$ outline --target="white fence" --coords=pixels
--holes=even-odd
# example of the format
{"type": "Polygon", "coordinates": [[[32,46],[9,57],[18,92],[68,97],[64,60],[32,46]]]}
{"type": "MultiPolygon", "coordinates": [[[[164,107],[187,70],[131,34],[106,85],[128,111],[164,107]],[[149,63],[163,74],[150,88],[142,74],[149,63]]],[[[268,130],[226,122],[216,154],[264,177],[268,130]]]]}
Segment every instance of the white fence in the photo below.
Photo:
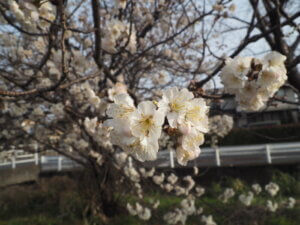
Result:
{"type": "MultiPolygon", "coordinates": [[[[278,164],[287,164],[300,163],[300,142],[295,142],[293,143],[283,143],[271,144],[257,145],[237,146],[221,147],[217,149],[207,148],[203,148],[202,152],[198,158],[189,162],[187,166],[191,167],[195,166],[199,167],[228,166],[246,166],[255,165],[278,164]]],[[[10,154],[10,157],[6,157],[6,161],[1,163],[0,160],[0,169],[11,168],[15,168],[22,164],[32,164],[39,165],[42,172],[59,171],[71,170],[81,168],[81,165],[63,156],[39,156],[38,153],[32,154],[26,154],[20,150],[15,150],[15,154],[10,154]]],[[[156,167],[165,168],[169,167],[173,168],[179,166],[176,161],[174,152],[165,151],[159,151],[157,160],[143,163],[145,167],[156,167]]]]}
{"type": "Polygon", "coordinates": [[[16,168],[17,164],[22,164],[33,163],[36,165],[40,164],[39,163],[39,157],[38,153],[30,154],[27,153],[22,150],[9,150],[11,151],[4,152],[1,154],[0,159],[0,168],[3,167],[7,167],[16,168]]]}
{"type": "MultiPolygon", "coordinates": [[[[257,145],[235,146],[221,147],[216,149],[210,148],[202,148],[202,152],[198,158],[194,160],[189,162],[187,166],[189,167],[198,166],[196,167],[227,166],[246,166],[255,165],[278,164],[287,164],[300,163],[300,142],[296,142],[292,143],[285,143],[269,144],[257,145]]],[[[162,151],[158,153],[158,159],[153,162],[147,162],[146,165],[150,167],[152,166],[159,167],[178,167],[174,154],[167,151],[162,151]]]]}
{"type": "Polygon", "coordinates": [[[82,167],[79,164],[68,158],[63,156],[41,156],[40,157],[38,153],[30,154],[26,153],[22,150],[15,150],[7,152],[9,153],[5,155],[5,160],[3,157],[0,163],[0,169],[9,169],[7,168],[15,169],[16,167],[20,167],[26,165],[30,165],[35,164],[33,165],[39,166],[42,172],[60,171],[71,170],[82,167]]]}

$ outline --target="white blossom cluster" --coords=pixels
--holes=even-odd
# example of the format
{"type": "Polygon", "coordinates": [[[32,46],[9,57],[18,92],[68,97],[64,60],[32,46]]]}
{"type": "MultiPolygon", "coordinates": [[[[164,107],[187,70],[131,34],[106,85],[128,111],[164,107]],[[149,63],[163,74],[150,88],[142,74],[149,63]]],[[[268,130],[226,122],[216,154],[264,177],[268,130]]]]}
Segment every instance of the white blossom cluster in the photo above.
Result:
{"type": "Polygon", "coordinates": [[[287,79],[286,70],[284,63],[286,56],[274,51],[264,56],[262,60],[250,57],[242,57],[238,56],[232,59],[230,58],[226,60],[226,64],[222,70],[221,74],[221,78],[225,88],[225,91],[236,96],[236,99],[240,107],[244,110],[255,111],[261,109],[266,103],[269,98],[273,96],[280,87],[284,84],[287,79]]]}
{"type": "Polygon", "coordinates": [[[233,127],[234,122],[232,117],[227,115],[215,115],[217,116],[210,117],[209,120],[209,126],[210,130],[209,133],[216,135],[220,137],[224,137],[225,136],[230,132],[233,127]]]}
{"type": "Polygon", "coordinates": [[[270,201],[272,200],[267,200],[267,205],[266,203],[267,209],[268,211],[272,212],[276,212],[276,211],[278,208],[278,203],[274,202],[270,201]]]}
{"type": "MultiPolygon", "coordinates": [[[[195,194],[189,194],[186,198],[181,201],[180,206],[166,213],[163,218],[168,224],[185,224],[188,216],[193,215],[199,215],[203,213],[203,208],[196,209],[195,204],[195,194]]],[[[276,202],[272,200],[266,200],[265,205],[265,210],[271,212],[275,212],[282,206],[289,209],[294,207],[297,201],[291,197],[286,200],[280,203],[276,202]]],[[[251,205],[254,199],[254,193],[250,191],[249,192],[240,194],[238,198],[241,203],[247,207],[251,205]]],[[[227,203],[229,199],[235,197],[235,191],[231,188],[226,188],[223,193],[218,197],[223,203],[227,203]]],[[[214,225],[217,223],[213,219],[212,215],[207,216],[203,215],[200,221],[207,225],[214,225]]],[[[175,184],[180,178],[172,174],[167,177],[167,180],[175,184]]],[[[251,186],[257,195],[262,191],[261,186],[256,183],[251,186]]]]}
{"type": "Polygon", "coordinates": [[[81,105],[80,106],[79,110],[83,112],[84,111],[89,108],[93,111],[99,110],[101,115],[104,107],[104,109],[105,110],[106,108],[106,102],[101,101],[100,97],[98,96],[91,86],[89,82],[86,82],[80,85],[73,85],[70,90],[70,93],[74,96],[76,96],[76,102],[81,105]]]}
{"type": "Polygon", "coordinates": [[[296,202],[295,198],[291,197],[289,197],[286,203],[286,208],[290,209],[294,208],[294,207],[296,203],[296,202]]]}
{"type": "Polygon", "coordinates": [[[258,184],[256,183],[252,185],[252,189],[254,192],[254,193],[258,195],[262,190],[261,186],[258,184]]]}
{"type": "Polygon", "coordinates": [[[145,168],[139,168],[139,170],[143,178],[153,177],[153,176],[155,172],[155,168],[154,167],[152,168],[148,171],[147,172],[145,168]]]}
{"type": "Polygon", "coordinates": [[[140,179],[140,175],[137,170],[133,167],[126,165],[124,168],[124,172],[125,174],[132,182],[139,183],[141,178],[140,179]]]}
{"type": "Polygon", "coordinates": [[[48,20],[49,21],[53,21],[55,18],[55,9],[50,2],[45,2],[38,7],[34,4],[29,1],[21,1],[17,2],[14,0],[9,0],[7,1],[10,11],[13,15],[17,21],[19,23],[23,26],[30,31],[37,31],[36,26],[37,22],[39,22],[41,26],[39,26],[39,30],[40,29],[50,24],[44,20],[40,20],[40,16],[41,17],[48,20]]]}
{"type": "Polygon", "coordinates": [[[173,173],[172,173],[168,176],[167,180],[170,184],[174,185],[178,180],[178,177],[173,173]]]}
{"type": "Polygon", "coordinates": [[[187,177],[186,175],[183,179],[183,181],[185,181],[187,183],[186,188],[187,193],[189,193],[195,186],[195,182],[192,177],[188,175],[187,177]]]}
{"type": "Polygon", "coordinates": [[[160,204],[160,200],[156,200],[153,204],[152,207],[153,209],[157,209],[158,208],[160,204]]]}
{"type": "Polygon", "coordinates": [[[105,28],[104,37],[101,41],[102,47],[105,51],[113,54],[118,52],[117,47],[125,47],[129,52],[134,53],[135,53],[136,49],[136,32],[134,26],[124,22],[117,19],[112,19],[107,23],[105,28]]]}
{"type": "Polygon", "coordinates": [[[195,198],[191,195],[189,195],[189,196],[181,201],[180,206],[179,208],[176,208],[172,211],[166,213],[163,218],[168,224],[178,224],[179,222],[184,225],[186,222],[188,216],[195,215],[199,215],[203,212],[203,208],[201,208],[201,207],[197,209],[195,206],[195,198]]]}
{"type": "MultiPolygon", "coordinates": [[[[131,191],[138,197],[138,198],[143,199],[143,191],[141,183],[142,179],[146,177],[143,176],[146,174],[150,176],[153,176],[155,169],[153,168],[148,171],[145,170],[145,168],[136,168],[132,162],[132,158],[126,153],[122,151],[121,152],[115,151],[113,157],[114,155],[114,161],[116,162],[112,165],[114,165],[116,169],[118,169],[120,173],[121,173],[125,176],[122,176],[118,183],[123,183],[123,182],[126,177],[128,182],[129,181],[132,185],[131,191]],[[143,170],[144,174],[140,171],[143,170]]],[[[140,216],[144,218],[148,215],[148,209],[144,211],[137,210],[141,213],[140,216]]],[[[150,215],[151,217],[151,213],[150,211],[150,215]]]]}
{"type": "Polygon", "coordinates": [[[160,185],[162,184],[165,178],[165,174],[163,173],[160,174],[162,175],[157,175],[153,176],[153,181],[155,184],[160,185]]]}
{"type": "Polygon", "coordinates": [[[209,118],[209,129],[210,127],[209,134],[211,139],[210,142],[211,147],[216,148],[218,144],[219,140],[219,139],[224,137],[232,130],[234,122],[232,117],[228,115],[217,115],[209,118]]]}
{"type": "Polygon", "coordinates": [[[62,147],[63,147],[67,150],[65,151],[73,152],[73,150],[74,148],[80,151],[86,152],[88,150],[89,144],[85,139],[81,138],[81,131],[79,127],[79,126],[74,124],[70,130],[70,131],[65,137],[62,142],[62,147]]]}
{"type": "Polygon", "coordinates": [[[115,160],[117,164],[117,168],[119,168],[123,166],[124,166],[127,161],[128,155],[124,152],[115,152],[114,157],[115,160]]]}
{"type": "Polygon", "coordinates": [[[134,208],[130,203],[127,203],[127,209],[130,214],[134,216],[137,215],[140,219],[145,220],[149,220],[151,217],[151,210],[149,208],[145,207],[144,207],[137,202],[136,203],[134,208]]]}
{"type": "Polygon", "coordinates": [[[121,82],[117,82],[112,88],[108,89],[108,97],[110,101],[114,101],[114,97],[117,95],[122,94],[126,94],[127,92],[127,88],[125,84],[121,82]]]}
{"type": "Polygon", "coordinates": [[[100,153],[93,150],[92,149],[89,153],[90,156],[94,158],[95,158],[95,159],[98,164],[99,165],[101,166],[102,165],[104,161],[103,157],[100,153]]]}
{"type": "Polygon", "coordinates": [[[185,224],[187,217],[183,212],[183,211],[178,208],[177,208],[173,211],[169,212],[164,215],[163,219],[169,224],[173,224],[175,225],[179,223],[180,222],[182,223],[180,224],[185,224]]]}
{"type": "Polygon", "coordinates": [[[213,219],[212,215],[208,215],[208,216],[203,215],[201,218],[201,221],[205,223],[205,225],[217,225],[213,219]]]}
{"type": "Polygon", "coordinates": [[[163,92],[162,99],[158,103],[158,107],[163,111],[167,118],[169,124],[171,128],[177,129],[181,134],[179,141],[179,145],[176,150],[176,154],[178,162],[182,165],[186,165],[188,161],[194,159],[199,156],[200,152],[199,144],[200,145],[204,143],[204,137],[203,133],[208,132],[208,119],[207,115],[208,111],[208,107],[205,102],[202,98],[194,98],[193,94],[186,89],[178,90],[176,86],[163,92]]]}
{"type": "Polygon", "coordinates": [[[152,80],[155,85],[163,85],[167,83],[168,78],[168,74],[166,72],[158,71],[156,75],[152,78],[152,80]]]}
{"type": "Polygon", "coordinates": [[[179,90],[175,87],[164,91],[162,98],[159,102],[145,101],[140,102],[136,108],[133,99],[127,94],[121,94],[114,96],[114,103],[110,104],[106,112],[108,116],[112,118],[106,121],[105,124],[113,128],[111,135],[111,142],[116,145],[120,146],[124,151],[132,155],[140,161],[153,160],[157,159],[157,153],[159,148],[158,141],[161,135],[162,127],[166,117],[171,128],[176,130],[180,133],[179,146],[176,153],[177,159],[180,164],[185,165],[187,161],[196,158],[200,153],[199,145],[203,144],[204,140],[203,133],[208,131],[208,120],[207,116],[208,108],[204,100],[200,98],[194,98],[193,94],[186,89],[179,90]]]}
{"type": "MultiPolygon", "coordinates": [[[[279,203],[274,201],[275,200],[268,200],[265,202],[266,210],[270,212],[275,212],[281,207],[288,208],[286,209],[291,209],[295,207],[296,201],[293,197],[289,197],[289,198],[279,203]]],[[[251,187],[254,192],[249,191],[247,194],[243,194],[243,193],[239,195],[239,200],[242,204],[246,206],[250,206],[252,203],[254,199],[254,193],[258,195],[262,192],[262,188],[258,183],[254,183],[251,187]]],[[[230,198],[234,197],[235,193],[235,191],[231,188],[226,188],[222,194],[218,197],[223,203],[227,203],[230,198]]],[[[276,184],[272,182],[269,183],[269,184],[265,186],[265,190],[273,197],[276,195],[279,190],[279,186],[276,184]]]]}
{"type": "Polygon", "coordinates": [[[248,194],[242,194],[239,196],[239,200],[242,201],[240,202],[246,206],[250,206],[253,200],[254,196],[253,192],[249,191],[248,194]]]}
{"type": "Polygon", "coordinates": [[[277,194],[280,188],[279,187],[276,183],[271,182],[265,186],[265,190],[273,197],[277,194]]]}
{"type": "Polygon", "coordinates": [[[196,194],[195,194],[197,197],[201,197],[204,193],[205,195],[205,189],[203,187],[199,186],[195,187],[195,190],[196,194]]]}
{"type": "Polygon", "coordinates": [[[199,186],[195,186],[196,183],[191,176],[187,175],[188,176],[185,176],[181,179],[173,173],[166,177],[164,173],[159,174],[161,175],[155,175],[152,177],[152,181],[162,189],[165,191],[175,193],[176,196],[185,196],[194,195],[198,197],[200,197],[205,193],[205,189],[203,187],[199,186]]]}
{"type": "Polygon", "coordinates": [[[223,203],[227,203],[229,199],[233,197],[235,194],[234,190],[231,188],[226,188],[223,193],[219,196],[219,198],[223,203]]]}
{"type": "Polygon", "coordinates": [[[103,124],[99,122],[97,117],[90,119],[86,117],[84,121],[84,126],[86,130],[93,138],[93,140],[99,144],[99,146],[101,146],[112,151],[113,151],[113,149],[110,140],[110,128],[103,126],[103,124]]]}
{"type": "MultiPolygon", "coordinates": [[[[74,147],[77,150],[85,152],[89,152],[89,156],[94,157],[100,166],[103,162],[103,157],[101,153],[90,148],[90,142],[86,139],[82,137],[81,129],[77,124],[73,124],[68,133],[64,137],[64,138],[57,136],[58,139],[61,140],[60,146],[64,149],[69,152],[73,152],[74,147]]],[[[92,138],[94,142],[98,144],[99,147],[103,147],[108,152],[113,152],[114,150],[111,144],[109,134],[110,136],[110,128],[105,126],[100,122],[98,122],[98,118],[96,117],[92,119],[86,117],[83,121],[79,121],[81,122],[85,131],[92,138]]],[[[49,140],[50,139],[56,138],[56,136],[49,136],[49,140]]]]}

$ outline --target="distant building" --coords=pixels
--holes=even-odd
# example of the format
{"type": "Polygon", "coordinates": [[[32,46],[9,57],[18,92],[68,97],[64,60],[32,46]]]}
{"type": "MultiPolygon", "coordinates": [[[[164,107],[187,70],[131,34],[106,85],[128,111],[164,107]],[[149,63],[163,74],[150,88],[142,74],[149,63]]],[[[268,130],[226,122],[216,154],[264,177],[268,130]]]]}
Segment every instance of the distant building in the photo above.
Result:
{"type": "MultiPolygon", "coordinates": [[[[275,102],[268,106],[257,112],[247,111],[241,111],[238,106],[233,96],[229,96],[224,99],[220,101],[213,102],[211,109],[213,114],[218,114],[220,111],[233,115],[235,123],[234,127],[255,127],[273,125],[290,124],[299,122],[300,111],[300,107],[295,104],[288,104],[277,101],[275,106],[275,102]]],[[[276,94],[276,98],[283,98],[288,101],[295,102],[299,102],[298,97],[292,89],[288,87],[282,87],[276,94]]],[[[220,93],[224,90],[218,90],[220,93]]]]}

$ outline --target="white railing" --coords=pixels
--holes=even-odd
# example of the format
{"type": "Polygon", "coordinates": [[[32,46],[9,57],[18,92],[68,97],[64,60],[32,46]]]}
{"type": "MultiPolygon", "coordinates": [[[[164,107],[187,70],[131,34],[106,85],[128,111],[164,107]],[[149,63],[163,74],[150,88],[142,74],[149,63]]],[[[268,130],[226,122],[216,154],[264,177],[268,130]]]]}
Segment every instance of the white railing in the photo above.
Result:
{"type": "MultiPolygon", "coordinates": [[[[243,166],[256,165],[300,163],[300,142],[295,142],[291,143],[287,143],[265,144],[257,145],[235,146],[220,147],[215,149],[211,148],[202,148],[202,152],[198,158],[194,160],[189,162],[187,166],[190,167],[195,166],[199,167],[218,166],[243,166]]],[[[146,163],[147,166],[164,167],[179,167],[179,166],[174,159],[176,155],[167,151],[160,151],[158,154],[158,159],[155,161],[146,163]]]]}
{"type": "MultiPolygon", "coordinates": [[[[189,162],[187,166],[191,167],[195,166],[199,167],[224,166],[244,166],[255,165],[278,164],[300,163],[300,142],[296,142],[292,143],[286,143],[268,144],[256,145],[236,146],[220,147],[216,149],[210,148],[203,148],[202,152],[198,158],[189,162]]],[[[68,158],[63,156],[39,156],[38,153],[32,154],[26,154],[19,150],[14,150],[17,151],[8,158],[7,157],[5,162],[0,162],[0,169],[11,168],[15,168],[22,164],[32,164],[39,165],[42,172],[58,171],[62,171],[76,169],[81,167],[79,164],[68,158]]],[[[143,163],[147,167],[169,167],[173,168],[179,166],[176,161],[174,152],[164,151],[159,151],[157,160],[143,163]]]]}
{"type": "Polygon", "coordinates": [[[14,169],[15,169],[18,164],[34,163],[36,165],[40,164],[39,163],[39,158],[38,153],[35,153],[31,154],[27,153],[22,150],[11,150],[1,154],[0,163],[0,168],[3,167],[10,167],[14,169]]]}
{"type": "Polygon", "coordinates": [[[12,154],[11,153],[9,157],[6,156],[5,160],[0,161],[0,169],[7,169],[9,168],[14,169],[23,165],[33,164],[37,166],[39,165],[42,172],[58,171],[59,172],[65,170],[70,170],[82,167],[79,164],[68,158],[63,156],[41,156],[40,157],[38,153],[30,154],[19,154],[19,152],[15,152],[17,153],[12,154]]]}

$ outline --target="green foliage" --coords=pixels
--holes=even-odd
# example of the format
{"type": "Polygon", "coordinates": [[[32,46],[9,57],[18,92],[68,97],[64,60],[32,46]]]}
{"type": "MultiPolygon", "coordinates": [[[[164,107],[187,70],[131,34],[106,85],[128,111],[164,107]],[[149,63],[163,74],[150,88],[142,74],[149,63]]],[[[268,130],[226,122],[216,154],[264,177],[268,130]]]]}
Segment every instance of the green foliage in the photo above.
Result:
{"type": "Polygon", "coordinates": [[[87,205],[76,190],[76,186],[72,180],[66,177],[56,177],[43,181],[36,185],[10,187],[0,192],[0,218],[5,219],[13,218],[12,223],[17,225],[21,220],[20,224],[26,224],[27,219],[35,221],[33,224],[51,224],[53,223],[45,223],[45,221],[51,221],[51,217],[55,221],[53,224],[59,224],[59,221],[80,219],[85,205],[87,205]],[[32,216],[33,212],[38,216],[32,216]]]}
{"type": "Polygon", "coordinates": [[[295,220],[295,218],[291,218],[286,216],[277,216],[275,215],[270,218],[271,219],[266,220],[266,225],[299,225],[299,220],[295,220]]]}
{"type": "Polygon", "coordinates": [[[287,173],[284,173],[278,170],[275,170],[272,177],[272,181],[276,183],[280,186],[280,192],[282,195],[291,196],[300,196],[300,181],[297,181],[294,177],[287,173]]]}
{"type": "MultiPolygon", "coordinates": [[[[65,225],[69,224],[76,225],[105,225],[99,218],[95,218],[90,215],[83,217],[83,212],[87,203],[77,191],[76,186],[72,180],[66,177],[56,177],[41,182],[37,185],[11,187],[0,192],[0,225],[65,225]]],[[[221,182],[213,182],[205,187],[207,192],[201,197],[196,199],[196,208],[203,207],[205,215],[212,215],[217,224],[228,225],[246,225],[250,224],[263,225],[296,225],[300,224],[300,213],[299,196],[295,196],[298,182],[293,176],[276,170],[272,170],[272,181],[276,183],[280,186],[280,190],[279,195],[274,198],[279,203],[291,196],[297,199],[298,203],[297,207],[293,209],[280,209],[275,213],[267,212],[265,206],[267,200],[272,198],[264,191],[255,197],[252,205],[248,207],[241,204],[238,199],[239,193],[245,193],[251,189],[250,185],[240,178],[224,177],[221,182]],[[226,187],[235,189],[236,194],[226,205],[217,198],[223,192],[226,187]]],[[[136,216],[130,216],[125,209],[127,201],[134,205],[139,197],[128,194],[123,198],[120,198],[120,203],[123,207],[123,211],[117,216],[111,219],[109,224],[114,225],[122,225],[165,224],[162,218],[165,213],[177,207],[180,207],[180,202],[185,197],[179,197],[156,190],[144,196],[143,200],[149,209],[156,200],[160,200],[160,204],[157,210],[153,210],[153,215],[149,221],[142,221],[136,216]]],[[[186,225],[200,225],[200,216],[189,216],[186,225]]]]}
{"type": "Polygon", "coordinates": [[[145,222],[136,217],[125,215],[121,215],[123,216],[120,216],[114,219],[111,223],[111,225],[120,225],[124,224],[124,225],[128,224],[133,225],[141,225],[145,224],[145,222]]]}
{"type": "Polygon", "coordinates": [[[208,189],[207,187],[205,191],[207,195],[212,196],[213,196],[217,194],[221,194],[223,190],[222,185],[219,183],[215,182],[214,181],[208,189]]]}
{"type": "Polygon", "coordinates": [[[244,192],[248,189],[247,188],[249,189],[245,182],[238,178],[234,178],[228,177],[227,180],[227,186],[228,186],[234,189],[237,193],[244,192]]]}
{"type": "Polygon", "coordinates": [[[68,224],[79,225],[81,224],[80,221],[70,220],[62,220],[61,218],[57,218],[52,216],[42,215],[28,215],[28,216],[12,218],[8,219],[10,220],[2,221],[0,219],[0,225],[63,225],[68,224]]]}

